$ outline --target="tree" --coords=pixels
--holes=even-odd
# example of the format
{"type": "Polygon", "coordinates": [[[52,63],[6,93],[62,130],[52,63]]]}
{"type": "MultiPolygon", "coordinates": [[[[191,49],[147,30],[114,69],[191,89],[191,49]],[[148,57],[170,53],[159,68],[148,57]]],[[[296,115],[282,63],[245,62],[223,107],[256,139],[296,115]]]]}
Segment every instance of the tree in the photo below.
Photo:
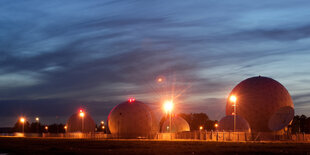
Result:
{"type": "Polygon", "coordinates": [[[310,118],[306,117],[308,116],[303,115],[299,116],[300,115],[295,115],[297,116],[294,116],[292,124],[288,127],[291,128],[291,132],[294,133],[310,133],[310,118]]]}
{"type": "Polygon", "coordinates": [[[65,133],[64,125],[62,124],[52,124],[48,126],[48,132],[51,133],[65,133]]]}
{"type": "MultiPolygon", "coordinates": [[[[217,121],[210,120],[206,113],[192,113],[188,114],[184,113],[182,113],[178,115],[188,122],[189,126],[190,126],[190,130],[199,130],[199,127],[202,126],[203,126],[204,129],[209,130],[214,130],[214,125],[217,121]]],[[[160,131],[163,124],[169,117],[169,115],[166,115],[162,117],[160,121],[160,131]]]]}
{"type": "Polygon", "coordinates": [[[31,132],[30,129],[29,123],[27,120],[24,124],[22,123],[18,120],[15,124],[13,128],[13,131],[16,132],[23,132],[23,126],[24,128],[24,132],[31,132]]]}

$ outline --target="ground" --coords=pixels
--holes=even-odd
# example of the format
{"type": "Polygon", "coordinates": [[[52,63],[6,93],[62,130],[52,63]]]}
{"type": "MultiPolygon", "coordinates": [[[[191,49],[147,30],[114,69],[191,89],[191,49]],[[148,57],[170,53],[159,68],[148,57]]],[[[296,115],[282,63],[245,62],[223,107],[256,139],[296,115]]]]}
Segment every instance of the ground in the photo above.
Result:
{"type": "Polygon", "coordinates": [[[1,137],[0,138],[0,153],[17,154],[58,154],[62,153],[71,154],[159,154],[163,155],[168,154],[272,154],[306,154],[310,155],[310,143],[277,142],[218,142],[196,141],[165,141],[143,140],[102,140],[80,139],[75,139],[31,138],[1,137]]]}

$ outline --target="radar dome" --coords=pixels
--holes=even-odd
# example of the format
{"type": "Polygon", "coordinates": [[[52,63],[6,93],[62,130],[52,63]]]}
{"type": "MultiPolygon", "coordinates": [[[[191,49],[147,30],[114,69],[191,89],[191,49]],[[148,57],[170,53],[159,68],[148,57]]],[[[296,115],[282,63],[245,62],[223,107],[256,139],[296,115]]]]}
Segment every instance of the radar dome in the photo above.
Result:
{"type": "Polygon", "coordinates": [[[158,122],[155,116],[149,107],[145,104],[141,102],[137,101],[133,99],[131,99],[126,102],[120,104],[113,108],[110,113],[108,117],[108,125],[111,133],[120,138],[154,138],[155,136],[158,132],[159,131],[158,122]]]}
{"type": "Polygon", "coordinates": [[[96,125],[94,121],[91,116],[87,113],[83,111],[84,112],[79,112],[74,114],[68,119],[67,124],[67,131],[70,132],[95,132],[96,125]],[[83,113],[83,115],[80,114],[83,113]]]}
{"type": "MultiPolygon", "coordinates": [[[[228,131],[234,131],[234,115],[228,115],[224,117],[219,121],[219,128],[218,128],[221,132],[221,130],[228,131]]],[[[236,118],[236,131],[239,132],[250,132],[250,126],[248,122],[243,118],[242,117],[237,115],[236,118]]]]}
{"type": "MultiPolygon", "coordinates": [[[[190,131],[190,127],[187,121],[186,120],[179,116],[173,116],[171,119],[171,127],[172,125],[171,132],[173,133],[186,131],[190,131]]],[[[170,125],[170,121],[169,119],[170,118],[166,119],[162,126],[161,131],[165,133],[169,133],[170,131],[169,127],[170,125]]]]}
{"type": "MultiPolygon", "coordinates": [[[[250,126],[252,131],[261,132],[267,132],[280,130],[286,127],[292,120],[294,116],[294,107],[292,99],[289,93],[283,85],[276,81],[270,78],[258,76],[258,77],[249,78],[239,83],[231,92],[229,96],[235,95],[237,99],[236,102],[236,114],[242,117],[247,120],[250,126]]],[[[234,111],[234,107],[232,102],[228,98],[226,106],[226,115],[232,115],[234,111]]]]}

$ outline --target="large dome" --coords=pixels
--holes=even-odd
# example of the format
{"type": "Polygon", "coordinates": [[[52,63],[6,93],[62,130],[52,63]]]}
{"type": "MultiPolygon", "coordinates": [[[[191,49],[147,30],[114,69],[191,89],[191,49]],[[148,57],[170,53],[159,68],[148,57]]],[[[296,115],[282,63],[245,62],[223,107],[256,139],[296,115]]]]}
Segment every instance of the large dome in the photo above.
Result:
{"type": "Polygon", "coordinates": [[[156,118],[150,109],[147,105],[141,102],[133,100],[132,100],[125,102],[118,105],[112,109],[109,115],[108,120],[108,125],[111,133],[120,138],[152,138],[155,136],[159,129],[158,124],[158,122],[156,118]]]}
{"type": "Polygon", "coordinates": [[[90,115],[88,113],[84,112],[83,111],[84,115],[83,119],[80,115],[80,113],[76,113],[74,114],[68,119],[67,124],[67,131],[70,132],[95,132],[96,125],[94,121],[90,115]]]}
{"type": "MultiPolygon", "coordinates": [[[[171,127],[172,125],[171,132],[173,133],[185,131],[190,131],[190,127],[187,121],[181,117],[177,116],[173,116],[171,119],[171,127]]],[[[170,122],[169,118],[167,119],[166,119],[162,126],[161,131],[165,133],[169,133],[170,132],[169,125],[170,127],[170,122]]]]}
{"type": "MultiPolygon", "coordinates": [[[[222,131],[220,130],[229,131],[234,131],[234,115],[228,115],[224,117],[219,121],[219,130],[222,131]]],[[[236,118],[236,131],[241,132],[250,132],[250,126],[248,122],[243,118],[242,117],[237,115],[236,118]]]]}
{"type": "MultiPolygon", "coordinates": [[[[283,85],[276,81],[270,78],[258,76],[259,77],[255,77],[249,78],[239,83],[232,91],[229,96],[234,95],[237,97],[237,101],[236,113],[246,119],[250,125],[252,131],[263,132],[275,131],[280,130],[287,126],[290,123],[294,116],[294,107],[292,99],[289,93],[283,85]]],[[[228,97],[226,108],[226,115],[230,115],[234,112],[234,108],[232,103],[228,97]]]]}

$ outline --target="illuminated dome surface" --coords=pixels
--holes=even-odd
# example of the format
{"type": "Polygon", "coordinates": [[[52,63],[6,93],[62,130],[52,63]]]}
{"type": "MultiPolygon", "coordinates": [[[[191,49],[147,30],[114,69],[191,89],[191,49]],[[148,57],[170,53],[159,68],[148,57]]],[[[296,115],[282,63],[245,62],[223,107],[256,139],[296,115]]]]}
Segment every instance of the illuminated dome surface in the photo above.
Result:
{"type": "MultiPolygon", "coordinates": [[[[173,121],[171,121],[171,125],[172,127],[171,132],[176,133],[174,132],[190,131],[190,127],[187,121],[181,117],[177,116],[173,116],[171,120],[173,121]]],[[[169,133],[170,132],[169,125],[170,127],[170,123],[169,118],[163,123],[161,130],[162,129],[161,131],[165,133],[169,133]]]]}
{"type": "Polygon", "coordinates": [[[76,113],[71,116],[67,122],[67,130],[68,132],[95,132],[95,129],[96,125],[94,121],[91,116],[87,113],[84,112],[85,116],[84,114],[83,123],[82,121],[82,117],[78,114],[80,113],[76,113]],[[82,130],[82,124],[83,126],[83,131],[82,130]]]}
{"type": "MultiPolygon", "coordinates": [[[[229,96],[234,95],[237,97],[237,115],[241,116],[248,121],[252,131],[261,132],[267,132],[280,130],[287,126],[290,123],[294,116],[294,107],[292,99],[289,93],[283,85],[276,81],[270,78],[258,76],[259,77],[255,77],[249,78],[239,83],[232,91],[229,96]]],[[[226,115],[230,115],[234,112],[234,108],[232,103],[228,98],[226,106],[226,115]]]]}
{"type": "MultiPolygon", "coordinates": [[[[224,117],[219,121],[219,128],[218,128],[221,132],[221,130],[228,131],[234,131],[234,115],[228,115],[224,117]]],[[[242,117],[237,115],[236,118],[236,131],[241,132],[250,132],[250,126],[248,122],[243,118],[242,117]]]]}
{"type": "Polygon", "coordinates": [[[159,131],[158,122],[156,118],[149,107],[145,104],[141,102],[133,100],[134,101],[128,101],[120,104],[113,108],[110,113],[108,119],[108,124],[111,134],[113,134],[121,138],[151,138],[155,136],[158,132],[159,131]]]}

